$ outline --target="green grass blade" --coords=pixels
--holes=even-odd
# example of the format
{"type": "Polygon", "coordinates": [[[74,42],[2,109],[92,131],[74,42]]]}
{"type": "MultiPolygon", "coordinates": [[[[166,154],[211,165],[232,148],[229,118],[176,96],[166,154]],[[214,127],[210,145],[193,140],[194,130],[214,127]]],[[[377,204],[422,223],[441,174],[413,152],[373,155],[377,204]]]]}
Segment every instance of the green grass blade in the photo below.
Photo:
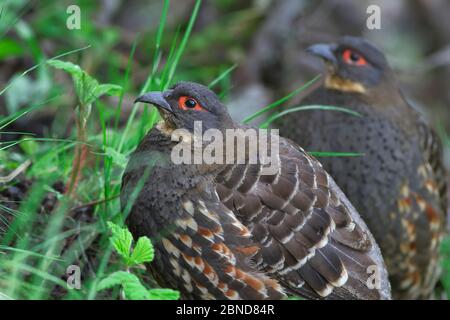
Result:
{"type": "Polygon", "coordinates": [[[27,198],[22,202],[18,211],[21,214],[15,218],[11,223],[9,229],[1,240],[1,243],[6,246],[10,245],[15,238],[19,239],[15,246],[17,249],[25,249],[28,244],[29,237],[27,236],[29,231],[33,224],[34,220],[38,218],[37,212],[38,212],[45,194],[45,185],[48,185],[52,182],[44,181],[36,181],[27,198]]]}
{"type": "Polygon", "coordinates": [[[61,95],[57,95],[44,101],[31,106],[23,110],[20,110],[11,115],[8,116],[0,120],[0,130],[4,129],[6,127],[18,119],[24,116],[30,112],[35,110],[42,106],[43,106],[56,99],[61,95]]]}
{"type": "Polygon", "coordinates": [[[334,106],[316,105],[307,105],[305,106],[301,106],[293,107],[278,113],[274,114],[267,119],[260,127],[262,128],[266,128],[274,121],[288,114],[296,112],[312,110],[336,111],[339,112],[346,113],[354,116],[361,117],[363,116],[359,113],[353,110],[346,108],[334,106]]]}
{"type": "MultiPolygon", "coordinates": [[[[156,40],[156,52],[157,54],[160,49],[161,43],[164,32],[165,27],[168,14],[169,4],[170,6],[170,0],[164,0],[163,7],[161,15],[161,17],[157,33],[156,40]]],[[[157,57],[155,53],[154,62],[157,57]]]]}
{"type": "MultiPolygon", "coordinates": [[[[81,143],[79,144],[83,143],[79,141],[74,141],[66,139],[45,138],[25,138],[25,139],[9,141],[7,142],[0,142],[0,151],[5,150],[26,141],[36,141],[53,142],[57,142],[74,144],[81,143]]],[[[90,145],[88,144],[84,143],[88,146],[90,145]]]]}
{"type": "Polygon", "coordinates": [[[244,119],[242,123],[247,124],[254,119],[271,110],[275,108],[281,104],[287,101],[296,95],[303,91],[316,82],[320,79],[321,75],[318,75],[299,88],[290,93],[284,97],[270,104],[269,105],[244,119]]]}
{"type": "Polygon", "coordinates": [[[0,250],[8,251],[13,252],[18,252],[27,254],[29,256],[37,257],[45,259],[50,259],[56,261],[60,261],[60,262],[64,261],[64,260],[56,256],[46,256],[29,250],[12,247],[8,246],[0,245],[0,250]]]}
{"type": "MultiPolygon", "coordinates": [[[[10,23],[0,35],[0,39],[1,39],[9,32],[12,27],[16,25],[19,21],[32,7],[32,2],[30,1],[28,2],[27,0],[23,6],[23,7],[19,9],[19,12],[15,15],[14,20],[10,22],[10,23]]],[[[3,15],[4,6],[3,8],[2,6],[0,17],[3,15]]]]}
{"type": "Polygon", "coordinates": [[[444,146],[445,146],[448,148],[450,148],[450,136],[447,132],[442,121],[438,121],[436,125],[436,130],[439,136],[443,142],[444,146]]]}
{"type": "Polygon", "coordinates": [[[217,78],[212,81],[211,82],[208,86],[208,88],[212,88],[216,85],[223,79],[229,75],[237,66],[237,64],[234,64],[234,65],[230,67],[220,74],[217,78]]]}
{"type": "Polygon", "coordinates": [[[179,47],[175,54],[174,61],[173,60],[170,66],[168,80],[166,84],[166,86],[170,84],[172,80],[176,70],[178,64],[184,51],[191,33],[194,24],[202,1],[200,0],[196,0],[187,28],[182,39],[179,47]]]}
{"type": "Polygon", "coordinates": [[[0,300],[14,300],[13,298],[8,296],[7,294],[0,292],[0,300]]]}
{"type": "Polygon", "coordinates": [[[123,90],[121,92],[119,97],[119,101],[116,109],[114,126],[117,130],[119,124],[120,116],[122,109],[123,100],[125,93],[126,88],[128,87],[129,81],[130,72],[135,52],[139,37],[139,34],[134,41],[132,47],[128,60],[127,65],[125,72],[124,80],[122,86],[123,90]]]}
{"type": "Polygon", "coordinates": [[[310,152],[306,152],[312,156],[317,157],[358,157],[366,155],[364,153],[344,152],[318,152],[312,151],[310,152]]]}
{"type": "MultiPolygon", "coordinates": [[[[47,63],[47,61],[58,59],[65,56],[88,49],[88,48],[92,46],[90,45],[84,47],[72,50],[61,54],[51,58],[47,60],[42,61],[41,63],[37,64],[21,73],[19,77],[23,77],[40,66],[41,66],[47,63]]],[[[0,92],[0,96],[11,86],[12,82],[10,81],[0,92]]]]}
{"type": "Polygon", "coordinates": [[[161,59],[162,54],[161,49],[161,44],[167,19],[170,2],[169,0],[164,0],[163,7],[161,15],[160,20],[155,42],[155,49],[153,58],[153,62],[150,74],[147,78],[145,83],[141,90],[140,94],[142,94],[148,90],[148,88],[152,87],[153,82],[161,59]]]}
{"type": "Polygon", "coordinates": [[[168,80],[170,68],[171,64],[174,59],[177,48],[178,39],[181,33],[181,29],[182,28],[178,27],[173,38],[170,48],[166,63],[164,66],[160,76],[160,81],[159,90],[164,90],[169,86],[169,82],[168,80]]]}

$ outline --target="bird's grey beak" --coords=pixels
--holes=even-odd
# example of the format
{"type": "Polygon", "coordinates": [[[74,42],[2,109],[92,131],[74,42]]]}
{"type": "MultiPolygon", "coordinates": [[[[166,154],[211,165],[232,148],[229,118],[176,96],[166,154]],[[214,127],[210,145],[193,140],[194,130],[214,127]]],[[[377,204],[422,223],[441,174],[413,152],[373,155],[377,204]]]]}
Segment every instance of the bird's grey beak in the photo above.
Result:
{"type": "Polygon", "coordinates": [[[336,46],[332,44],[317,44],[309,47],[307,49],[308,52],[321,58],[326,62],[332,63],[333,65],[337,65],[338,62],[334,54],[334,50],[336,46]]]}
{"type": "Polygon", "coordinates": [[[149,92],[139,97],[135,100],[135,103],[139,102],[148,103],[153,105],[160,109],[173,113],[173,109],[167,101],[164,96],[166,94],[163,92],[159,92],[155,91],[153,92],[149,92]]]}

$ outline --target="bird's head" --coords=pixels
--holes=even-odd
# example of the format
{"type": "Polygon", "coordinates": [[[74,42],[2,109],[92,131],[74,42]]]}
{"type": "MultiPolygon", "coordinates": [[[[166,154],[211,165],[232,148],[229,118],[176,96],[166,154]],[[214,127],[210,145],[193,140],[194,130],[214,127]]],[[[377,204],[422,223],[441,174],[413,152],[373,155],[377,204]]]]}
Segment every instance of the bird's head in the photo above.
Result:
{"type": "Polygon", "coordinates": [[[232,124],[231,118],[226,108],[220,101],[216,94],[205,86],[191,82],[180,82],[170,89],[163,92],[149,92],[137,98],[135,102],[149,103],[157,107],[165,123],[166,127],[171,130],[178,129],[185,129],[191,132],[194,132],[194,121],[201,121],[203,131],[211,128],[222,129],[232,124]]]}
{"type": "Polygon", "coordinates": [[[370,90],[377,87],[384,81],[391,78],[391,70],[385,57],[381,51],[364,39],[356,37],[347,36],[341,38],[337,43],[325,44],[317,44],[308,48],[308,51],[324,60],[328,68],[325,83],[325,87],[341,91],[349,92],[366,93],[370,90]]]}

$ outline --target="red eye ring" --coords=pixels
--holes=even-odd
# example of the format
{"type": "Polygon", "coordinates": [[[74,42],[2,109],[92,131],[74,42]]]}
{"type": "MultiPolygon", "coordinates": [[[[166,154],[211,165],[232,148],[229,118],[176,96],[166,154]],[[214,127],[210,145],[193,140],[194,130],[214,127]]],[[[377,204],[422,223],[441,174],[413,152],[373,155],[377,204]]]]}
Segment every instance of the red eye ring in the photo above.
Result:
{"type": "Polygon", "coordinates": [[[205,110],[197,101],[197,100],[191,97],[187,96],[180,96],[178,100],[178,104],[180,109],[184,110],[188,110],[205,111],[205,110]]]}
{"type": "Polygon", "coordinates": [[[367,62],[365,58],[361,55],[350,49],[346,49],[343,53],[342,55],[344,62],[346,62],[348,64],[360,66],[363,66],[367,64],[367,62]]]}

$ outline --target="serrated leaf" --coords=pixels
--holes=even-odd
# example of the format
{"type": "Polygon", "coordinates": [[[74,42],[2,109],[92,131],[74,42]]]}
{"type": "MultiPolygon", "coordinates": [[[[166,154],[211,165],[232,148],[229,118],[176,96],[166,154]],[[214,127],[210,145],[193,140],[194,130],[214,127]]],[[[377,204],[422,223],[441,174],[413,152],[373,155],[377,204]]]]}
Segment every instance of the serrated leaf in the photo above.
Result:
{"type": "Polygon", "coordinates": [[[148,299],[153,300],[179,300],[180,298],[180,293],[177,291],[170,289],[152,289],[148,291],[149,297],[148,295],[148,299]]]}
{"type": "Polygon", "coordinates": [[[130,300],[148,300],[149,296],[149,294],[146,288],[140,283],[139,279],[135,276],[136,280],[134,281],[125,282],[123,285],[124,293],[126,298],[130,300]]]}
{"type": "Polygon", "coordinates": [[[112,233],[111,241],[113,245],[116,250],[124,259],[127,264],[129,262],[131,246],[133,238],[131,234],[127,228],[122,228],[112,222],[108,222],[108,226],[112,233]]]}
{"type": "Polygon", "coordinates": [[[145,300],[149,298],[149,294],[147,290],[141,283],[137,276],[131,273],[123,271],[118,271],[101,280],[98,286],[98,290],[102,290],[110,288],[117,285],[121,285],[124,291],[125,297],[130,300],[145,300]]]}
{"type": "Polygon", "coordinates": [[[101,280],[97,286],[97,289],[100,291],[111,288],[118,285],[122,285],[122,284],[128,277],[129,273],[123,271],[119,271],[114,273],[113,273],[101,280]]]}
{"type": "Polygon", "coordinates": [[[96,97],[99,97],[105,95],[105,94],[115,96],[120,95],[122,91],[122,87],[118,85],[112,84],[100,84],[95,90],[94,92],[96,97]]]}
{"type": "Polygon", "coordinates": [[[48,62],[46,63],[55,68],[64,70],[65,71],[72,75],[72,76],[81,78],[81,76],[84,71],[77,65],[70,62],[63,61],[55,59],[52,59],[47,61],[48,62]]]}
{"type": "Polygon", "coordinates": [[[144,236],[145,237],[140,237],[137,242],[130,258],[130,262],[132,265],[136,265],[152,261],[154,256],[154,251],[153,247],[149,238],[144,236]]]}
{"type": "Polygon", "coordinates": [[[76,91],[81,105],[86,106],[91,104],[98,98],[95,94],[95,90],[99,85],[98,81],[90,76],[85,72],[83,70],[82,77],[74,79],[76,91]]]}
{"type": "Polygon", "coordinates": [[[51,66],[58,69],[61,69],[71,74],[80,105],[87,106],[93,103],[97,99],[106,94],[111,95],[119,95],[123,87],[117,85],[111,84],[100,84],[95,78],[91,77],[88,73],[83,70],[77,65],[70,62],[63,61],[55,59],[53,59],[46,62],[51,66]]]}

